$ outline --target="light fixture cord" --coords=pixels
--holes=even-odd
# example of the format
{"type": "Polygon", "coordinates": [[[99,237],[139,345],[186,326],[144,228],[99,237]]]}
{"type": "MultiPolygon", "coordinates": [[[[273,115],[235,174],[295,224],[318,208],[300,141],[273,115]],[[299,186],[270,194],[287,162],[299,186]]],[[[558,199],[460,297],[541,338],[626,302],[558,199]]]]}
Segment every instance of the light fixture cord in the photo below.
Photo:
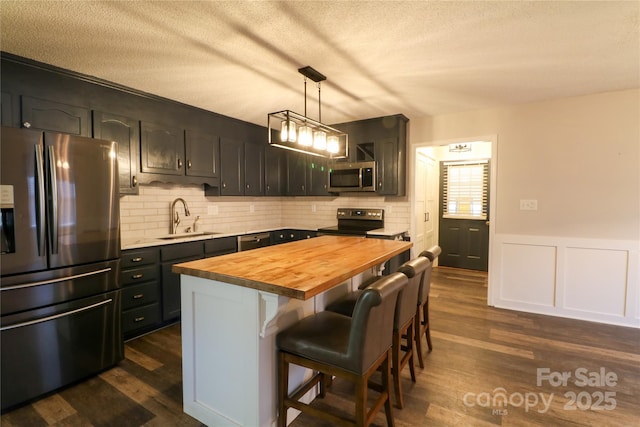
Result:
{"type": "Polygon", "coordinates": [[[304,92],[305,96],[304,97],[305,101],[304,106],[304,116],[307,117],[307,79],[305,75],[304,80],[304,92]]]}
{"type": "Polygon", "coordinates": [[[321,84],[322,83],[318,82],[318,102],[319,110],[318,121],[321,123],[321,84]]]}

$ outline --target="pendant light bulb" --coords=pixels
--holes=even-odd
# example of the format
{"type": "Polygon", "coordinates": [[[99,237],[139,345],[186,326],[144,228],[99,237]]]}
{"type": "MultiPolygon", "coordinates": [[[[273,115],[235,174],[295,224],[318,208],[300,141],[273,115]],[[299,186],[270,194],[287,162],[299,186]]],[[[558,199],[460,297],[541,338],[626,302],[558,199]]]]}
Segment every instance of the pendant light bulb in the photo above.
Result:
{"type": "Polygon", "coordinates": [[[298,130],[298,142],[300,145],[307,146],[311,146],[313,143],[312,135],[312,131],[310,127],[308,126],[301,126],[298,130]]]}
{"type": "Polygon", "coordinates": [[[327,136],[326,132],[319,130],[313,132],[313,147],[316,149],[321,150],[325,150],[327,146],[327,136]]]}
{"type": "Polygon", "coordinates": [[[338,136],[332,135],[327,138],[327,146],[326,148],[329,153],[335,154],[339,152],[339,140],[338,136]]]}

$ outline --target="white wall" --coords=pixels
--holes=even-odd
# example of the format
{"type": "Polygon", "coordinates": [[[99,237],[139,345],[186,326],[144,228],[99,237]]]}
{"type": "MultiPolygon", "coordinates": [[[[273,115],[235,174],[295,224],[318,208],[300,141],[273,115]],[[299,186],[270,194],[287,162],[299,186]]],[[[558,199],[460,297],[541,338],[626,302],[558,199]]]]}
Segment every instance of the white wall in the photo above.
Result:
{"type": "Polygon", "coordinates": [[[489,134],[498,135],[497,152],[492,156],[497,165],[495,218],[492,225],[496,234],[490,264],[490,304],[502,307],[640,327],[640,90],[635,89],[500,108],[439,116],[412,122],[410,140],[415,144],[436,141],[454,140],[489,134]],[[538,211],[520,211],[519,199],[537,199],[538,211]]]}

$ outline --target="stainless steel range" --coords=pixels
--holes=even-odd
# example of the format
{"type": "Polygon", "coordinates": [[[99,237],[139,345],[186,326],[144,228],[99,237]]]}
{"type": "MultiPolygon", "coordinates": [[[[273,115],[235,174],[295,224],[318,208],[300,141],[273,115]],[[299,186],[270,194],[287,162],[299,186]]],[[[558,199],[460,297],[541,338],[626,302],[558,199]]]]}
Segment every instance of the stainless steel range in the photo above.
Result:
{"type": "Polygon", "coordinates": [[[349,208],[337,208],[337,216],[338,224],[335,226],[318,229],[318,234],[333,235],[341,235],[366,236],[367,232],[372,230],[384,228],[384,209],[371,209],[349,208]]]}
{"type": "MultiPolygon", "coordinates": [[[[385,226],[385,220],[384,209],[341,208],[338,208],[336,216],[338,221],[337,225],[318,229],[318,235],[328,235],[359,236],[363,237],[396,240],[408,240],[407,234],[403,231],[390,233],[386,232],[368,233],[374,230],[382,230],[385,226]]],[[[386,275],[396,271],[399,266],[410,259],[410,251],[409,250],[398,255],[386,262],[382,274],[386,275]]]]}

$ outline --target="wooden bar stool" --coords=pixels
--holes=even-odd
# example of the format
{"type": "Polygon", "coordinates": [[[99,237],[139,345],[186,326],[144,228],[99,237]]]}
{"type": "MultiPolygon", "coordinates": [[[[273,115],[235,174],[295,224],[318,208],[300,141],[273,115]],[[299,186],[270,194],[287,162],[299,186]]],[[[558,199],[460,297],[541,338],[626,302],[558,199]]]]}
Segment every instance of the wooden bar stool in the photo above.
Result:
{"type": "Polygon", "coordinates": [[[431,276],[433,264],[441,252],[441,248],[436,245],[420,253],[419,257],[424,257],[431,261],[431,266],[425,271],[423,281],[419,293],[419,300],[416,315],[416,349],[418,356],[419,365],[423,370],[424,366],[422,348],[422,335],[426,336],[428,351],[431,352],[433,347],[430,334],[429,315],[429,296],[431,280],[431,276]]]}
{"type": "Polygon", "coordinates": [[[353,316],[349,317],[334,312],[324,311],[305,318],[277,335],[276,342],[278,349],[278,426],[285,427],[287,420],[287,409],[291,407],[329,421],[334,425],[347,426],[368,426],[384,405],[388,427],[394,424],[389,392],[390,374],[389,362],[391,350],[393,321],[397,299],[407,285],[408,279],[403,273],[394,273],[377,281],[361,293],[354,307],[353,316]],[[300,398],[318,383],[320,387],[320,398],[325,396],[325,382],[332,376],[340,377],[355,383],[355,419],[344,418],[301,402],[300,398]],[[318,372],[289,396],[288,390],[289,364],[295,364],[318,372]],[[367,410],[367,395],[369,379],[380,367],[382,372],[382,387],[378,390],[380,395],[371,409],[367,410]]]}
{"type": "Polygon", "coordinates": [[[415,322],[416,308],[419,294],[419,290],[423,282],[424,272],[431,267],[431,262],[427,259],[423,257],[418,257],[405,263],[398,268],[398,272],[405,274],[408,278],[408,285],[402,295],[402,300],[397,304],[394,326],[392,352],[392,370],[394,381],[394,385],[396,400],[396,404],[399,408],[403,408],[404,404],[401,386],[400,373],[408,363],[409,365],[411,379],[415,384],[416,380],[414,362],[414,342],[418,326],[415,322]],[[403,337],[406,343],[402,345],[403,337]]]}

